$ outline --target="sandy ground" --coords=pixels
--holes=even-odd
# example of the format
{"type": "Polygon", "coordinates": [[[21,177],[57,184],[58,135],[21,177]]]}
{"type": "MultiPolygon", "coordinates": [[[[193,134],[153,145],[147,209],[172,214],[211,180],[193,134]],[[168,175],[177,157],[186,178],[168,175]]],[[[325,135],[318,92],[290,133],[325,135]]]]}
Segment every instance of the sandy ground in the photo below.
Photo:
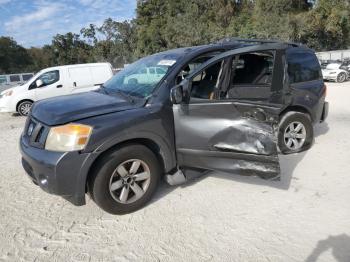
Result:
{"type": "Polygon", "coordinates": [[[1,166],[0,201],[0,261],[169,261],[343,261],[350,261],[350,87],[350,82],[343,84],[329,84],[328,99],[332,106],[327,122],[316,127],[316,141],[312,149],[305,153],[281,157],[282,182],[268,182],[255,178],[250,178],[221,174],[211,174],[184,186],[172,187],[163,184],[152,202],[145,208],[133,214],[121,216],[113,216],[103,212],[90,199],[85,207],[75,207],[62,199],[45,193],[29,181],[21,167],[18,140],[25,118],[6,115],[0,115],[0,162],[1,166]]]}

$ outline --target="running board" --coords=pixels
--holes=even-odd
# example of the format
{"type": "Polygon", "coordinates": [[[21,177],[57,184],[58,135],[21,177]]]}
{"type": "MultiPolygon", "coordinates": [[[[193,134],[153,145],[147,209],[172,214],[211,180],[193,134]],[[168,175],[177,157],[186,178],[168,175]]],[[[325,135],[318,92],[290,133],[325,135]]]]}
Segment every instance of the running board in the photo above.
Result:
{"type": "Polygon", "coordinates": [[[169,185],[174,186],[182,184],[186,182],[187,180],[184,174],[181,170],[179,170],[174,173],[175,174],[170,175],[170,174],[165,175],[165,180],[169,185]]]}

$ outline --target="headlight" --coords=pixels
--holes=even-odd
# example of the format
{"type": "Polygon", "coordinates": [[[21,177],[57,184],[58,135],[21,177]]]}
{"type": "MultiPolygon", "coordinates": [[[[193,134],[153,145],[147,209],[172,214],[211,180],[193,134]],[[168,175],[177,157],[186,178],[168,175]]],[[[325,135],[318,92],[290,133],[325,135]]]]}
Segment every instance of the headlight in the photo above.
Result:
{"type": "Polygon", "coordinates": [[[87,125],[70,123],[70,124],[54,127],[50,129],[45,145],[46,150],[63,152],[72,151],[76,151],[84,149],[87,144],[93,129],[92,127],[87,125]]]}
{"type": "Polygon", "coordinates": [[[13,94],[13,90],[9,90],[9,91],[6,92],[5,90],[4,94],[3,92],[0,97],[12,96],[11,95],[13,94]]]}

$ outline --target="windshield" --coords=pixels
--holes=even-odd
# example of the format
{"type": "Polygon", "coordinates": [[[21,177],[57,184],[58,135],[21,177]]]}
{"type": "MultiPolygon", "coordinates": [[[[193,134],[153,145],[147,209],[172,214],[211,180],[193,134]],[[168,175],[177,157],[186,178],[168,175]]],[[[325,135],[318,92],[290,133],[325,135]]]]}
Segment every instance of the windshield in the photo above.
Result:
{"type": "Polygon", "coordinates": [[[150,96],[156,87],[160,82],[168,71],[176,62],[179,56],[176,54],[157,54],[143,58],[128,66],[117,74],[103,85],[103,89],[104,87],[107,92],[122,92],[128,95],[143,98],[150,96]]]}
{"type": "Polygon", "coordinates": [[[336,64],[335,63],[327,65],[326,69],[331,70],[339,69],[341,65],[340,64],[336,64]]]}

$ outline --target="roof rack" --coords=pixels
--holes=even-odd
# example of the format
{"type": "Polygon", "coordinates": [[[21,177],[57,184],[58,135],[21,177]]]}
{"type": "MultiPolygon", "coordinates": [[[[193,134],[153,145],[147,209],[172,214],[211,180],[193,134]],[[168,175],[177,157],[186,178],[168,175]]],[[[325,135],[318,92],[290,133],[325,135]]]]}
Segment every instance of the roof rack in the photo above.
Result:
{"type": "Polygon", "coordinates": [[[248,39],[232,37],[230,37],[222,39],[216,42],[219,44],[240,43],[259,44],[270,44],[274,43],[285,44],[295,47],[298,47],[302,45],[303,44],[300,44],[292,42],[288,42],[277,40],[256,39],[248,39]]]}

